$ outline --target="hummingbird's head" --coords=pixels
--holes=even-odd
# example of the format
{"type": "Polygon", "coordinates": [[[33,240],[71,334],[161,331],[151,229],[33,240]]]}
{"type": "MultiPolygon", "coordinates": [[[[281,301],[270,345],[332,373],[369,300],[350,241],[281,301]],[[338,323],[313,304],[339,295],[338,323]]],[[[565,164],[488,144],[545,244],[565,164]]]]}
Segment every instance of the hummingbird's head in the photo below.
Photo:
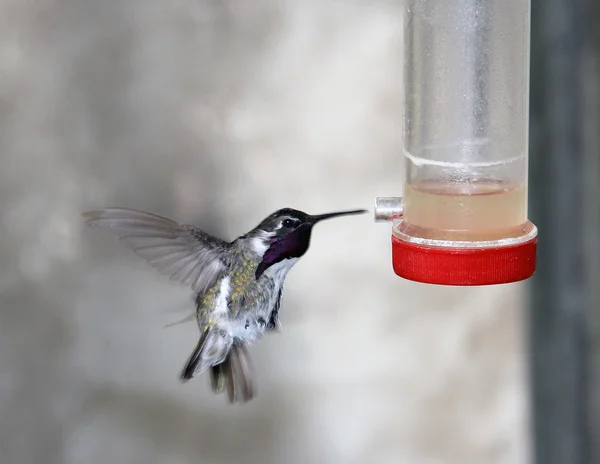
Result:
{"type": "Polygon", "coordinates": [[[256,252],[262,256],[262,261],[258,267],[256,273],[257,278],[267,269],[275,264],[288,259],[291,265],[308,250],[312,229],[315,224],[323,220],[342,216],[367,213],[367,210],[350,210],[317,215],[310,215],[301,211],[290,208],[284,208],[273,213],[263,220],[249,235],[252,239],[252,245],[256,252]]]}

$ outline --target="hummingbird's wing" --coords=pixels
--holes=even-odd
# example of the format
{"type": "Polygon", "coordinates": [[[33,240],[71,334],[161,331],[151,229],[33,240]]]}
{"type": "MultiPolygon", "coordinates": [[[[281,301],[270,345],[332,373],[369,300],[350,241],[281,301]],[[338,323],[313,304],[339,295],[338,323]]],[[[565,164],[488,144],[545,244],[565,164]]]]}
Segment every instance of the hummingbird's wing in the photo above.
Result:
{"type": "Polygon", "coordinates": [[[108,229],[119,237],[119,240],[163,274],[186,285],[190,285],[195,292],[204,293],[214,284],[226,267],[224,259],[229,243],[208,234],[193,225],[181,224],[165,217],[150,213],[126,208],[107,208],[83,213],[87,226],[108,229]]]}

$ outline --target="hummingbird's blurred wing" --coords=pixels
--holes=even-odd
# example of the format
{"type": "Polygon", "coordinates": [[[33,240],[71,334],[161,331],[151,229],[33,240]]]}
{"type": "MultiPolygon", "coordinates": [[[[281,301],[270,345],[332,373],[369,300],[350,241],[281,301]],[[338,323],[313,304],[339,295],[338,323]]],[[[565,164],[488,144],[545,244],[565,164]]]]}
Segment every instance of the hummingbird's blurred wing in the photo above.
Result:
{"type": "Polygon", "coordinates": [[[223,259],[229,243],[208,234],[194,226],[182,224],[167,218],[151,213],[125,208],[107,208],[83,213],[87,226],[108,229],[119,237],[119,240],[163,274],[186,285],[190,285],[195,292],[204,293],[214,284],[226,267],[223,259]]]}

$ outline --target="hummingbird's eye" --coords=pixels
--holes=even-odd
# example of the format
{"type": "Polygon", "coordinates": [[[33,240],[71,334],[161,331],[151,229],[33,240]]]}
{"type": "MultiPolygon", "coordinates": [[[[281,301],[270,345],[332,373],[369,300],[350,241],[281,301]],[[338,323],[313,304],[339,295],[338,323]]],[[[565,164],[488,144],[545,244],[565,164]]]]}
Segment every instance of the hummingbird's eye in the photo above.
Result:
{"type": "Polygon", "coordinates": [[[282,223],[283,226],[286,227],[293,227],[295,223],[293,220],[289,219],[285,219],[282,223]]]}

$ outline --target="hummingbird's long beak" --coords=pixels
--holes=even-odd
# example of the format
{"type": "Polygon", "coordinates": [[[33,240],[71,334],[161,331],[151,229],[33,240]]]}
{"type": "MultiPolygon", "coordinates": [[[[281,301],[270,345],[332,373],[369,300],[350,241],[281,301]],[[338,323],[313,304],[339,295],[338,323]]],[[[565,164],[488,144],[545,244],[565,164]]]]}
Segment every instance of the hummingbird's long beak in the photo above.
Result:
{"type": "Polygon", "coordinates": [[[336,212],[329,213],[318,215],[311,215],[311,221],[313,224],[318,222],[324,220],[337,217],[349,215],[354,215],[367,213],[369,211],[362,209],[358,210],[352,210],[336,212]]]}

